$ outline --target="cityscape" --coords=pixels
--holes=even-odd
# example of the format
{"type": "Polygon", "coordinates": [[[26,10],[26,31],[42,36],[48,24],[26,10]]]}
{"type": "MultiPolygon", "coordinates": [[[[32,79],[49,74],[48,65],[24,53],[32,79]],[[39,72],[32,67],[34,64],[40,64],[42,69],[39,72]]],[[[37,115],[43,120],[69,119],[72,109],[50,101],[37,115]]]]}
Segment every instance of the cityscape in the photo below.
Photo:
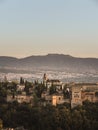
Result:
{"type": "Polygon", "coordinates": [[[0,0],[0,130],[98,130],[98,4],[97,0],[0,0]]]}
{"type": "MultiPolygon", "coordinates": [[[[9,81],[5,75],[0,83],[0,102],[1,106],[0,111],[0,115],[4,121],[0,120],[0,127],[2,128],[4,124],[5,129],[4,127],[2,130],[23,130],[28,129],[28,130],[33,128],[34,130],[39,129],[44,129],[45,125],[44,123],[42,127],[39,123],[39,125],[36,124],[39,119],[37,119],[35,125],[34,123],[36,116],[42,116],[39,118],[43,118],[44,121],[44,116],[40,115],[39,110],[40,108],[42,112],[42,114],[46,114],[43,112],[47,111],[52,112],[56,109],[58,109],[58,111],[62,111],[64,108],[65,115],[66,115],[64,120],[70,117],[72,115],[67,116],[66,114],[67,114],[73,111],[73,115],[74,113],[77,118],[73,118],[68,121],[71,123],[70,121],[78,120],[78,116],[82,114],[84,114],[85,118],[87,118],[85,114],[86,113],[88,113],[88,109],[90,109],[96,106],[94,109],[97,110],[98,102],[98,83],[84,83],[66,82],[62,82],[60,79],[48,78],[48,76],[45,72],[42,76],[42,80],[35,79],[33,82],[25,80],[22,76],[19,80],[9,81]],[[25,115],[28,113],[35,114],[35,109],[38,113],[38,115],[32,115],[32,120],[30,115],[25,115]],[[19,120],[17,116],[20,116],[16,114],[21,114],[21,112],[25,112],[21,116],[20,119],[23,118],[23,121],[19,120]],[[83,112],[76,114],[75,111],[79,112],[82,110],[83,112]],[[26,123],[25,124],[25,119],[30,121],[26,123]],[[19,109],[19,112],[16,110],[19,109]],[[2,113],[6,112],[5,113],[5,114],[2,113]],[[87,110],[85,109],[88,108],[87,110]],[[42,110],[45,109],[44,111],[42,110]],[[31,119],[31,124],[30,122],[31,119]]],[[[67,127],[66,121],[64,125],[63,123],[60,127],[71,129],[72,129],[70,125],[72,124],[70,124],[67,127]]],[[[79,126],[75,124],[73,124],[74,129],[80,128],[81,121],[79,126]]],[[[90,127],[92,127],[97,130],[97,123],[94,127],[92,123],[90,127]]],[[[54,127],[51,127],[51,129],[54,128],[58,129],[58,125],[54,125],[54,127]]],[[[88,126],[82,126],[81,127],[82,128],[88,129],[88,126]]],[[[60,123],[60,119],[59,119],[58,124],[60,123]]],[[[54,120],[58,120],[56,116],[55,118],[57,119],[54,120]]],[[[56,114],[61,114],[57,112],[56,114]]],[[[58,117],[58,118],[64,118],[62,117],[58,117]]],[[[90,117],[88,119],[90,122],[90,117]]],[[[93,116],[92,114],[89,116],[93,116]]],[[[53,117],[51,117],[51,121],[52,119],[53,117]]],[[[95,117],[93,118],[96,118],[96,114],[95,117]]],[[[82,120],[82,116],[81,119],[79,120],[82,120]]],[[[47,123],[49,123],[48,120],[47,123]]],[[[48,125],[49,129],[50,129],[50,128],[48,125]]],[[[60,116],[62,115],[57,115],[60,116]]]]}

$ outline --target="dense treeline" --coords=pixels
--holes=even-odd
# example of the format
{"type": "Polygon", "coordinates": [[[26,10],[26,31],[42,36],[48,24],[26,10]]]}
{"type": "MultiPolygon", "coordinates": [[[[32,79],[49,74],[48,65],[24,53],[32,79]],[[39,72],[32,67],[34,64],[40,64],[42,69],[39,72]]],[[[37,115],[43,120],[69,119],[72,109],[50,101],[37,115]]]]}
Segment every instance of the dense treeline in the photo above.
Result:
{"type": "Polygon", "coordinates": [[[70,105],[66,104],[55,107],[53,106],[37,107],[33,107],[28,104],[22,103],[24,104],[18,104],[17,102],[9,103],[4,103],[0,105],[0,118],[3,122],[3,126],[6,127],[12,127],[23,126],[29,130],[98,130],[98,103],[92,103],[85,101],[87,102],[84,102],[83,106],[79,106],[73,109],[70,109],[70,105]]]}

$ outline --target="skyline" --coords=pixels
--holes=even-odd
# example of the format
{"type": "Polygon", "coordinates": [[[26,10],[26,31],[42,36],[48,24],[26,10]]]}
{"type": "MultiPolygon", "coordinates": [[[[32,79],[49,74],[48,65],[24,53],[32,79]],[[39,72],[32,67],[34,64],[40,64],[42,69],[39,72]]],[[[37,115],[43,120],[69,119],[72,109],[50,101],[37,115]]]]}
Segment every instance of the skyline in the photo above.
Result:
{"type": "Polygon", "coordinates": [[[16,0],[11,0],[9,1],[5,0],[0,2],[0,26],[1,24],[0,31],[0,56],[9,56],[21,58],[22,57],[26,57],[32,55],[44,55],[50,53],[68,54],[77,57],[94,57],[98,58],[98,50],[97,52],[98,44],[98,24],[97,26],[98,20],[98,5],[96,1],[94,0],[81,0],[83,1],[76,0],[72,0],[68,1],[62,0],[61,1],[57,0],[52,1],[52,0],[45,1],[45,0],[40,1],[40,0],[35,1],[33,0],[20,0],[22,1],[16,0]]]}

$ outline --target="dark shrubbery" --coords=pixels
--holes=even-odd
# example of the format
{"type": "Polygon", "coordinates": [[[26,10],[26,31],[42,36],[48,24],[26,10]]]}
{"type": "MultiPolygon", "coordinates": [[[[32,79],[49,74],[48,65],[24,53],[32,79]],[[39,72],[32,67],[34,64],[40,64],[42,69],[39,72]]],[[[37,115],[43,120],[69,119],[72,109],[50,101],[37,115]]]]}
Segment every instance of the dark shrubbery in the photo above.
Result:
{"type": "Polygon", "coordinates": [[[83,106],[79,106],[73,109],[71,109],[63,105],[55,107],[54,106],[38,107],[31,107],[30,105],[23,103],[24,104],[19,104],[16,102],[13,103],[3,104],[0,106],[0,118],[1,120],[2,118],[4,127],[12,127],[23,126],[29,130],[98,130],[98,103],[94,103],[86,102],[83,103],[83,106]]]}

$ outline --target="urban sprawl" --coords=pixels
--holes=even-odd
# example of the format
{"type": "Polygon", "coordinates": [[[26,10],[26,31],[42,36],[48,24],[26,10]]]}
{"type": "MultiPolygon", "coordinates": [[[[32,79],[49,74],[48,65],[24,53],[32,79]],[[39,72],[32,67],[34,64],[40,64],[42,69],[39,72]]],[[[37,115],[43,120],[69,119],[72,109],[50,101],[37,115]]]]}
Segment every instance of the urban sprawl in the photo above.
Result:
{"type": "MultiPolygon", "coordinates": [[[[24,80],[21,76],[19,82],[13,81],[8,81],[6,76],[5,76],[3,81],[0,84],[0,97],[2,97],[2,99],[1,100],[8,103],[16,102],[20,104],[25,103],[29,104],[31,107],[38,106],[49,106],[47,105],[55,106],[62,105],[67,103],[70,105],[70,109],[72,109],[78,106],[82,106],[82,105],[84,101],[88,101],[94,103],[98,102],[98,83],[74,83],[76,82],[68,83],[64,83],[62,82],[58,79],[49,79],[46,73],[42,77],[42,82],[40,82],[37,80],[31,82],[24,80]]],[[[14,128],[4,128],[6,129],[1,129],[4,130],[14,130],[14,128]]],[[[15,130],[21,129],[20,130],[25,129],[23,128],[17,128],[15,130]]]]}

